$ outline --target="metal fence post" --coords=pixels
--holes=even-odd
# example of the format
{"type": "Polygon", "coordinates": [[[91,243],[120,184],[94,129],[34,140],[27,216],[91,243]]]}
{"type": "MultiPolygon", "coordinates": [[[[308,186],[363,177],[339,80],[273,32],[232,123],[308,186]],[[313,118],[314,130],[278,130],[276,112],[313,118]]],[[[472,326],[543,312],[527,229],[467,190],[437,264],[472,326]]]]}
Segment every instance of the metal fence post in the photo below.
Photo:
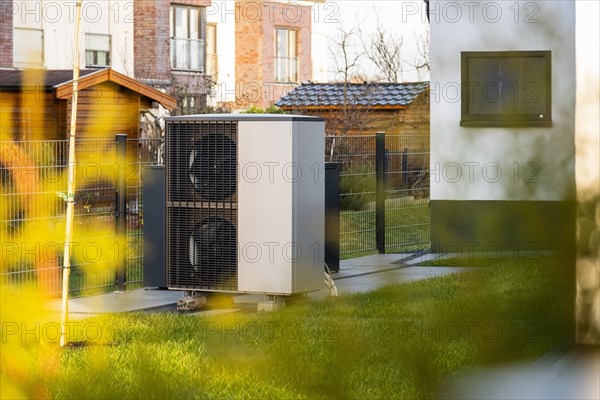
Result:
{"type": "Polygon", "coordinates": [[[408,149],[406,148],[405,147],[401,154],[402,155],[401,160],[402,182],[402,189],[407,189],[408,187],[408,149]]]}
{"type": "Polygon", "coordinates": [[[385,254],[385,199],[386,195],[385,191],[385,132],[377,132],[376,137],[376,244],[379,254],[385,254]]]}
{"type": "MultiPolygon", "coordinates": [[[[126,184],[125,180],[126,164],[126,144],[127,135],[123,134],[115,134],[116,145],[117,175],[117,179],[115,195],[115,221],[116,233],[118,237],[124,238],[126,230],[126,184]]],[[[118,291],[126,291],[126,261],[125,256],[122,251],[118,251],[119,256],[117,262],[117,267],[115,271],[115,279],[118,291]]]]}

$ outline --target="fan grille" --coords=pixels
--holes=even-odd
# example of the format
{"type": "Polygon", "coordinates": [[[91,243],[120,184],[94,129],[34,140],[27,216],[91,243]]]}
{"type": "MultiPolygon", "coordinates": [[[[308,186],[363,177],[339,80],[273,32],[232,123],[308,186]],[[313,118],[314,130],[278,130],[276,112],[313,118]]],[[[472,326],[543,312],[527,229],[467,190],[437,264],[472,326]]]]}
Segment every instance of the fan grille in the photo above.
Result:
{"type": "Polygon", "coordinates": [[[166,229],[167,257],[167,285],[172,288],[233,291],[237,289],[237,121],[168,121],[167,126],[166,147],[167,213],[166,229]]]}
{"type": "Polygon", "coordinates": [[[222,200],[232,195],[236,190],[236,146],[235,142],[225,135],[216,133],[210,133],[204,135],[193,144],[193,149],[189,157],[189,177],[196,191],[203,199],[212,201],[217,200],[222,200]]]}

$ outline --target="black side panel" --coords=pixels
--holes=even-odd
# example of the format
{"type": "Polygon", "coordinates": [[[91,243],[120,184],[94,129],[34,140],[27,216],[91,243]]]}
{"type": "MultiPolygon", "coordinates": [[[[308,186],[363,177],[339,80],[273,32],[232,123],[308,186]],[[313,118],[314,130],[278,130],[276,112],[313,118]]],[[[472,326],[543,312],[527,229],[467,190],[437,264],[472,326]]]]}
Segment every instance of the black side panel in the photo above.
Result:
{"type": "Polygon", "coordinates": [[[325,261],[331,272],[338,272],[340,264],[340,178],[341,164],[339,163],[329,162],[325,164],[325,251],[324,255],[325,261]]]}
{"type": "Polygon", "coordinates": [[[166,287],[165,262],[164,252],[165,244],[165,168],[162,166],[148,166],[143,169],[143,214],[144,222],[143,226],[144,250],[144,262],[143,266],[144,286],[149,287],[166,287]]]}

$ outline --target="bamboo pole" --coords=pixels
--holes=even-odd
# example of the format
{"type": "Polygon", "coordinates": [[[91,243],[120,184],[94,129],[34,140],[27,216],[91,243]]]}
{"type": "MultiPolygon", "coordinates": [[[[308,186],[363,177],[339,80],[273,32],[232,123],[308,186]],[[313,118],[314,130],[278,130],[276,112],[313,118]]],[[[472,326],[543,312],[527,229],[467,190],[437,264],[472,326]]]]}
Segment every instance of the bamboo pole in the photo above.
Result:
{"type": "Polygon", "coordinates": [[[68,295],[69,289],[71,246],[73,231],[74,210],[76,185],[75,184],[75,167],[76,163],[75,150],[76,127],[77,119],[78,89],[80,70],[80,52],[79,43],[81,11],[83,0],[77,0],[76,7],[76,14],[74,40],[74,55],[71,114],[70,126],[69,143],[68,178],[66,222],[63,267],[62,301],[61,308],[61,326],[60,347],[66,346],[67,338],[66,326],[68,319],[68,295]]]}

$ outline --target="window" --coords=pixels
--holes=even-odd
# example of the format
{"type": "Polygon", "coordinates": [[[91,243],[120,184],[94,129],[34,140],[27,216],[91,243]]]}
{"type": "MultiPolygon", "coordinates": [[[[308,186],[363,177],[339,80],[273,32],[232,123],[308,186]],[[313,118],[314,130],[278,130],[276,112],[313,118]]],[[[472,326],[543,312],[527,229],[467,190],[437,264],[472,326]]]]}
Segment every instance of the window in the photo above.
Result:
{"type": "Polygon", "coordinates": [[[85,38],[85,61],[86,67],[105,67],[110,66],[110,55],[111,39],[110,35],[94,34],[86,33],[85,38]]]}
{"type": "Polygon", "coordinates": [[[461,126],[473,127],[484,126],[494,127],[511,126],[552,126],[551,103],[551,51],[501,51],[499,52],[461,52],[462,87],[461,102],[461,126]]]}
{"type": "Polygon", "coordinates": [[[278,28],[275,31],[275,81],[281,83],[298,83],[298,68],[297,45],[297,30],[278,28]]]}
{"type": "Polygon", "coordinates": [[[14,65],[17,67],[43,67],[44,59],[44,38],[42,30],[34,29],[30,29],[14,28],[14,44],[13,49],[14,65]]]}
{"type": "Polygon", "coordinates": [[[181,115],[188,115],[201,113],[203,112],[203,108],[206,104],[202,96],[193,95],[193,94],[186,93],[178,97],[178,107],[174,114],[181,115]]]}
{"type": "Polygon", "coordinates": [[[218,81],[218,66],[217,43],[217,25],[213,23],[207,24],[206,27],[206,74],[212,76],[213,81],[218,81]]]}
{"type": "Polygon", "coordinates": [[[202,23],[202,7],[171,6],[170,11],[170,29],[171,43],[170,52],[172,69],[195,71],[200,72],[204,72],[204,47],[202,23]]]}

